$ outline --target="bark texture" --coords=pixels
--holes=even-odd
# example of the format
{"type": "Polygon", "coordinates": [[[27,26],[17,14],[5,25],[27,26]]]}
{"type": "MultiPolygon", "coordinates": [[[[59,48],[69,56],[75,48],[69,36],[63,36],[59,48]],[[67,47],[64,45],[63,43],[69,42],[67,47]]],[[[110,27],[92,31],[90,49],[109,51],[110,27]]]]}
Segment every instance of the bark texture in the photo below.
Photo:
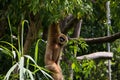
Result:
{"type": "Polygon", "coordinates": [[[104,59],[112,59],[113,55],[113,53],[111,52],[97,52],[93,53],[87,55],[79,56],[78,55],[77,60],[81,61],[79,60],[88,59],[99,59],[97,58],[104,59]]]}
{"type": "Polygon", "coordinates": [[[24,54],[27,54],[32,44],[35,40],[37,37],[37,35],[40,29],[41,25],[41,21],[38,16],[37,14],[36,16],[30,15],[31,19],[30,21],[30,25],[28,31],[25,41],[24,46],[24,54]],[[38,22],[35,22],[36,21],[38,22]]]}

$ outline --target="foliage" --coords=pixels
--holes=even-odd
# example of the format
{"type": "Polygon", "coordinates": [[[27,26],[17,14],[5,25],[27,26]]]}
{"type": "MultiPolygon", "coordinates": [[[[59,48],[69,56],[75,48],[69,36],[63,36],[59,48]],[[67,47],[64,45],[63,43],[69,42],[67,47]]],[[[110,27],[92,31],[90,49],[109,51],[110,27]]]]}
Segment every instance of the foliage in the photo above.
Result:
{"type": "Polygon", "coordinates": [[[77,61],[75,57],[79,54],[80,56],[82,49],[83,51],[87,50],[88,45],[87,45],[83,39],[82,38],[78,40],[70,40],[68,43],[66,48],[65,49],[64,56],[66,56],[62,58],[65,58],[63,60],[65,61],[62,62],[62,66],[64,66],[65,70],[65,72],[63,68],[64,75],[68,76],[64,78],[68,80],[71,80],[70,77],[71,72],[70,74],[71,67],[74,71],[76,79],[80,78],[82,77],[78,74],[76,74],[82,72],[82,68],[81,64],[77,61]],[[69,59],[68,62],[65,62],[66,59],[69,59]]]}
{"type": "Polygon", "coordinates": [[[120,58],[120,53],[119,55],[120,51],[120,45],[118,45],[120,42],[120,40],[115,41],[117,42],[112,43],[111,48],[114,54],[114,57],[112,61],[112,72],[115,74],[112,74],[112,79],[120,79],[119,77],[120,71],[120,64],[119,66],[120,58]]]}
{"type": "Polygon", "coordinates": [[[73,14],[79,18],[85,14],[90,13],[91,13],[92,10],[91,5],[92,4],[86,4],[90,2],[79,0],[70,0],[72,1],[66,0],[61,1],[59,0],[47,0],[43,1],[37,0],[38,1],[31,0],[30,4],[29,5],[30,11],[34,13],[34,15],[38,12],[40,12],[42,17],[44,18],[44,17],[46,18],[47,16],[49,22],[50,21],[57,21],[62,18],[63,18],[67,15],[69,14],[73,14]]]}
{"type": "MultiPolygon", "coordinates": [[[[44,61],[43,61],[46,43],[42,38],[43,30],[36,27],[35,28],[39,31],[39,35],[34,43],[33,42],[32,46],[29,51],[32,57],[28,56],[23,56],[23,45],[25,41],[26,38],[25,38],[29,30],[31,22],[33,21],[35,25],[39,25],[37,24],[39,20],[41,21],[41,25],[46,30],[50,23],[54,21],[55,22],[59,21],[59,20],[63,19],[70,14],[72,14],[75,18],[83,20],[81,30],[80,39],[78,41],[74,40],[69,42],[67,46],[64,51],[62,64],[61,64],[65,78],[68,78],[69,72],[72,71],[71,68],[73,69],[74,73],[74,78],[75,80],[79,79],[92,80],[107,80],[108,78],[107,73],[108,75],[106,61],[104,60],[84,60],[79,62],[76,60],[76,56],[78,56],[98,51],[107,51],[107,47],[106,43],[102,44],[86,44],[81,38],[88,38],[106,36],[107,34],[106,11],[106,7],[105,5],[108,0],[103,0],[105,1],[99,0],[0,0],[0,25],[1,23],[0,30],[0,41],[5,41],[0,43],[0,79],[4,80],[3,79],[4,77],[7,72],[10,74],[5,76],[7,77],[10,76],[11,79],[20,77],[12,72],[17,67],[15,66],[19,66],[21,76],[26,70],[26,75],[27,77],[29,73],[29,79],[31,74],[31,78],[32,80],[32,76],[41,79],[47,79],[42,77],[45,75],[40,72],[45,70],[41,67],[44,67],[44,61]],[[23,28],[24,25],[24,35],[23,32],[18,32],[23,28]],[[19,33],[23,33],[22,39],[19,35],[19,33]],[[5,69],[4,66],[8,66],[5,69]],[[39,40],[38,38],[39,36],[40,38],[39,40]],[[23,60],[25,61],[23,64],[23,60]]],[[[119,0],[110,0],[111,6],[110,4],[111,12],[111,26],[110,30],[111,34],[113,34],[117,32],[119,32],[120,28],[120,19],[119,21],[120,15],[119,16],[120,8],[120,4],[119,0]]],[[[114,56],[112,60],[112,79],[115,80],[119,80],[120,71],[119,67],[120,55],[119,56],[120,48],[120,41],[118,38],[118,40],[112,43],[111,46],[111,50],[114,54],[114,56]]],[[[72,33],[72,30],[70,30],[70,33],[72,33]]]]}
{"type": "Polygon", "coordinates": [[[12,20],[13,23],[20,22],[15,19],[21,20],[25,18],[29,18],[28,17],[32,12],[34,15],[39,14],[41,18],[47,20],[47,19],[45,19],[47,16],[48,20],[49,21],[55,21],[59,19],[64,17],[69,14],[73,14],[77,17],[79,18],[85,14],[89,14],[88,13],[90,14],[92,11],[92,3],[91,5],[90,1],[74,0],[68,1],[70,0],[62,0],[64,1],[56,0],[43,0],[45,1],[39,0],[37,0],[33,1],[35,0],[28,1],[28,0],[10,1],[4,0],[6,1],[2,1],[0,2],[1,4],[2,2],[1,7],[5,7],[5,3],[6,5],[7,3],[6,7],[9,7],[7,8],[6,9],[6,14],[4,15],[9,15],[11,20],[12,20]]]}
{"type": "MultiPolygon", "coordinates": [[[[47,80],[48,78],[48,77],[52,79],[52,77],[47,73],[44,71],[48,71],[43,68],[37,65],[38,55],[37,57],[38,53],[38,44],[40,40],[38,40],[36,45],[35,52],[35,61],[31,56],[27,55],[22,55],[24,54],[23,49],[23,39],[24,27],[24,23],[28,21],[24,20],[22,23],[22,27],[21,38],[21,42],[19,42],[19,39],[18,41],[19,43],[18,43],[20,47],[19,48],[18,50],[13,44],[11,44],[14,42],[12,41],[12,43],[10,43],[9,43],[5,41],[1,41],[2,44],[6,44],[10,46],[12,49],[12,51],[8,49],[8,48],[1,45],[0,46],[1,51],[9,55],[10,56],[12,57],[10,58],[16,59],[12,62],[14,62],[12,66],[8,71],[4,78],[4,80],[8,80],[17,79],[22,80],[27,79],[34,80],[34,78],[35,74],[39,71],[43,73],[43,74],[46,78],[47,80]],[[32,72],[29,68],[30,64],[31,65],[34,67],[34,71],[32,72]],[[19,74],[19,76],[15,77],[13,75],[11,79],[10,76],[12,73],[13,71],[13,74],[17,74],[15,75],[19,74]],[[26,63],[25,62],[25,58],[27,58],[26,63]]],[[[10,25],[11,34],[12,36],[12,32],[11,27],[10,25]]],[[[12,40],[12,38],[10,39],[12,40]]]]}

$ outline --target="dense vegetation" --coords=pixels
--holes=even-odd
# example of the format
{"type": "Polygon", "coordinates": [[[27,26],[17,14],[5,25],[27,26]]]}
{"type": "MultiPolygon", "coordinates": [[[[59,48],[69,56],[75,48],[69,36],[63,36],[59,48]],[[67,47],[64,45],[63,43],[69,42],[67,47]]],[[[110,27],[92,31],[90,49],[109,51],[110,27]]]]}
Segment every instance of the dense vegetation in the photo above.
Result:
{"type": "MultiPolygon", "coordinates": [[[[88,43],[87,44],[86,39],[91,38],[95,38],[105,36],[107,36],[107,30],[108,28],[106,14],[107,9],[106,8],[106,2],[109,0],[61,0],[8,0],[0,0],[0,80],[7,79],[9,78],[9,80],[14,80],[19,78],[20,80],[24,79],[28,79],[35,80],[32,78],[35,78],[39,80],[50,80],[47,78],[51,78],[48,73],[50,72],[45,69],[44,68],[44,56],[46,44],[46,40],[48,28],[51,23],[54,22],[58,22],[62,25],[60,25],[62,33],[66,34],[69,38],[77,38],[77,40],[75,39],[70,39],[68,43],[63,51],[63,54],[61,62],[63,73],[66,79],[64,80],[71,80],[73,77],[73,80],[107,80],[109,79],[108,74],[108,63],[107,59],[84,60],[78,61],[77,62],[76,56],[79,56],[99,51],[107,51],[107,43],[103,42],[97,43],[88,43]],[[75,30],[78,24],[82,24],[81,26],[80,33],[77,37],[75,34],[75,30]],[[18,68],[20,70],[15,70],[18,68]],[[7,71],[9,73],[6,75],[7,71]]],[[[110,43],[111,51],[114,55],[111,61],[112,76],[112,80],[119,80],[120,70],[120,63],[119,65],[120,59],[120,41],[119,36],[118,36],[115,41],[111,41],[110,43]]],[[[111,19],[110,34],[112,35],[119,32],[120,30],[120,19],[119,21],[120,15],[119,16],[120,8],[120,4],[119,0],[110,0],[111,19]]]]}

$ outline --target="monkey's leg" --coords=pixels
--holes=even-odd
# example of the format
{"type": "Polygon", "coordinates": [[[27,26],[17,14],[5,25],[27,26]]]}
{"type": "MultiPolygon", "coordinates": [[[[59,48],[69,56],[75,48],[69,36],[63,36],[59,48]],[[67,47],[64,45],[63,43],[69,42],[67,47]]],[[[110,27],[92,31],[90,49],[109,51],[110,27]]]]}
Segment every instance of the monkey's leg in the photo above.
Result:
{"type": "Polygon", "coordinates": [[[47,68],[47,69],[55,73],[58,73],[62,70],[60,70],[58,65],[55,63],[53,63],[49,65],[44,66],[47,68]]]}
{"type": "Polygon", "coordinates": [[[53,73],[52,76],[54,80],[64,80],[64,78],[61,72],[57,73],[53,73]]]}

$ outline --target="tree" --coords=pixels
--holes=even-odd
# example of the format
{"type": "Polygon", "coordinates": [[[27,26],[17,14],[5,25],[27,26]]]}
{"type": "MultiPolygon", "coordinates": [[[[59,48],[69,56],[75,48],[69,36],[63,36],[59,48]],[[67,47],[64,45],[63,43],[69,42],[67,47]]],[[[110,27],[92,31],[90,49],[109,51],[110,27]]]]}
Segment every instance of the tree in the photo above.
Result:
{"type": "MultiPolygon", "coordinates": [[[[114,71],[116,65],[118,66],[119,59],[116,57],[120,57],[119,56],[119,45],[118,46],[120,34],[119,33],[119,23],[120,25],[119,16],[119,1],[110,0],[111,2],[111,21],[112,21],[110,30],[112,35],[109,37],[105,36],[107,35],[106,18],[106,11],[105,4],[107,0],[102,1],[98,0],[89,0],[91,1],[83,0],[66,0],[62,1],[58,0],[29,0],[17,0],[19,1],[13,0],[9,0],[11,1],[5,0],[1,0],[0,3],[0,18],[1,16],[0,22],[1,26],[0,31],[0,40],[2,41],[6,41],[11,42],[11,37],[13,38],[13,44],[17,47],[18,47],[17,40],[18,35],[22,34],[21,33],[22,20],[26,20],[30,23],[29,24],[28,26],[25,22],[24,41],[24,54],[32,53],[31,49],[38,38],[45,40],[47,35],[47,30],[51,22],[55,22],[59,21],[61,25],[61,30],[62,32],[70,37],[70,40],[68,44],[67,53],[70,51],[73,56],[73,51],[77,57],[78,56],[98,51],[106,51],[106,42],[111,42],[112,52],[114,53],[115,51],[115,61],[115,65],[112,66],[112,67],[114,71]],[[80,29],[78,33],[80,38],[76,37],[76,29],[78,25],[80,22],[80,20],[82,20],[81,24],[82,24],[80,29]],[[13,34],[11,36],[10,34],[9,26],[11,26],[12,30],[11,28],[13,34]],[[10,23],[8,23],[8,18],[10,19],[10,23]],[[97,43],[102,43],[100,44],[95,44],[97,43]],[[119,39],[116,41],[114,40],[119,39]],[[75,45],[78,44],[77,46],[75,45]]],[[[106,76],[106,75],[102,75],[97,78],[103,79],[104,76],[106,76]]],[[[98,72],[96,70],[96,74],[100,73],[103,74],[99,71],[101,70],[97,68],[98,72]]],[[[89,74],[91,73],[88,73],[89,77],[94,78],[90,75],[94,74],[95,76],[95,73],[89,74]]],[[[72,58],[71,59],[74,64],[77,61],[72,58]]],[[[105,67],[103,62],[102,61],[101,66],[105,67]]],[[[106,70],[104,67],[103,73],[106,73],[105,70],[106,70]]],[[[115,79],[116,74],[115,76],[114,73],[112,76],[114,76],[113,79],[115,79]]],[[[97,67],[101,63],[96,63],[97,67]]],[[[85,75],[85,73],[80,73],[81,75],[85,75]]],[[[90,68],[94,70],[96,69],[94,68],[90,68]]],[[[75,66],[78,65],[77,62],[75,66]]],[[[44,51],[41,53],[40,54],[44,53],[44,51]]],[[[66,59],[70,59],[69,57],[66,59]]],[[[2,61],[4,61],[3,58],[2,61]]],[[[85,64],[84,61],[83,64],[85,64]]],[[[71,55],[66,55],[69,56],[71,55]]]]}

